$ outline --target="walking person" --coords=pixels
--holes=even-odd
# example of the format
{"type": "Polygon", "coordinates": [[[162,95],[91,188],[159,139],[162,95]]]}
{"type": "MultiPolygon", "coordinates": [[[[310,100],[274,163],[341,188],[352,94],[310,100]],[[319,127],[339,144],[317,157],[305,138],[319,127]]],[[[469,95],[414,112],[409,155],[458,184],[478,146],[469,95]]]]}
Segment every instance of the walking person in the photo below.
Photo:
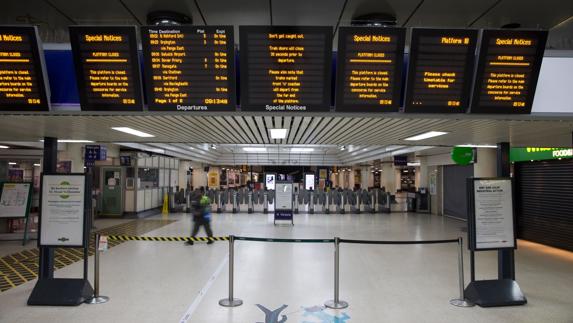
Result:
{"type": "MultiPolygon", "coordinates": [[[[206,232],[208,237],[212,237],[213,234],[210,223],[211,221],[211,210],[210,206],[211,202],[210,198],[206,195],[203,187],[201,187],[199,191],[191,196],[191,200],[193,219],[193,227],[191,237],[195,237],[199,231],[201,226],[203,226],[206,232]]],[[[190,245],[194,245],[193,241],[188,241],[187,244],[190,245]]],[[[211,244],[214,242],[211,240],[206,243],[211,244]]]]}

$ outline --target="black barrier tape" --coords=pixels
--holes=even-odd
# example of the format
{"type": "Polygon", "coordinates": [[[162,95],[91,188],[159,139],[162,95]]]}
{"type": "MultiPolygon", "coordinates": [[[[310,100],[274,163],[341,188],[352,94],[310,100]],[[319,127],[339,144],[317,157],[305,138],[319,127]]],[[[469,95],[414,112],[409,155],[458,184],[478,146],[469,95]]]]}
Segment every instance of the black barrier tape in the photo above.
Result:
{"type": "Polygon", "coordinates": [[[301,243],[333,243],[335,239],[297,239],[275,238],[266,238],[246,237],[242,237],[236,236],[235,235],[234,240],[248,241],[267,242],[278,242],[301,243]]]}
{"type": "Polygon", "coordinates": [[[399,245],[422,244],[435,244],[454,243],[458,243],[459,239],[438,240],[406,241],[387,241],[365,240],[361,240],[343,239],[339,239],[339,243],[363,244],[378,244],[399,245]]]}

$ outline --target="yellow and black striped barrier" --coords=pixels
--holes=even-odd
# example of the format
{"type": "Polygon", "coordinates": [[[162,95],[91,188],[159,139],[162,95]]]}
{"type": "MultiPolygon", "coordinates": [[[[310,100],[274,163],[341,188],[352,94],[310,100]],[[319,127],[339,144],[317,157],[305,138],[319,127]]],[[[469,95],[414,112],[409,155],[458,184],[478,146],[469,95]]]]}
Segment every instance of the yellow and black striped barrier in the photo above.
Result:
{"type": "Polygon", "coordinates": [[[228,241],[230,237],[171,237],[149,236],[139,236],[117,235],[108,235],[107,238],[108,240],[131,241],[148,241],[171,242],[175,242],[182,241],[180,242],[190,241],[197,242],[220,241],[228,241]]]}

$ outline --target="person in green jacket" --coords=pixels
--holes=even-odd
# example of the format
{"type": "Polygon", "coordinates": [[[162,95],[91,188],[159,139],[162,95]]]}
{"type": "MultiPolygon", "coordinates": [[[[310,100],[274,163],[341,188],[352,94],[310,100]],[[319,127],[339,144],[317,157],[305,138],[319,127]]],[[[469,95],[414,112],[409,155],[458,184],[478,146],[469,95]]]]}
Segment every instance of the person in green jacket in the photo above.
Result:
{"type": "MultiPolygon", "coordinates": [[[[192,209],[193,215],[193,220],[194,224],[191,236],[195,237],[199,231],[201,226],[204,227],[208,237],[213,237],[213,233],[211,227],[211,201],[209,197],[205,193],[204,188],[201,188],[201,196],[199,199],[199,203],[192,209]]],[[[211,244],[214,242],[211,240],[206,243],[211,244]]],[[[191,245],[194,243],[191,241],[187,244],[191,245]]]]}

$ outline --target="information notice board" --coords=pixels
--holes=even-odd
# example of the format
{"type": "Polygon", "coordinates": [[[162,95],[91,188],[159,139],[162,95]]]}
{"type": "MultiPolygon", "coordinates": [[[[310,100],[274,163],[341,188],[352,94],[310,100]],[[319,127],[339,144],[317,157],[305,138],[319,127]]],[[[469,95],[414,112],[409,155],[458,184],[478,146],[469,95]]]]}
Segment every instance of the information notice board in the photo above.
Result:
{"type": "Polygon", "coordinates": [[[405,105],[405,112],[424,113],[465,113],[469,106],[471,86],[473,78],[476,42],[478,34],[477,30],[457,29],[422,29],[414,28],[412,32],[405,105]]]}
{"type": "Polygon", "coordinates": [[[472,113],[530,114],[531,110],[547,37],[547,31],[493,30],[483,30],[482,39],[471,110],[472,113]]]}
{"type": "Polygon", "coordinates": [[[275,202],[274,221],[281,220],[290,220],[293,224],[293,183],[284,181],[276,181],[275,188],[275,202]]]}
{"type": "Polygon", "coordinates": [[[135,27],[125,26],[70,26],[70,38],[80,99],[81,109],[91,111],[142,111],[143,105],[139,60],[138,56],[135,27]]]}
{"type": "Polygon", "coordinates": [[[241,111],[284,111],[305,112],[330,111],[331,93],[332,27],[276,26],[240,26],[240,98],[241,111]]]}
{"type": "Polygon", "coordinates": [[[65,247],[83,247],[85,244],[85,231],[86,227],[85,212],[85,201],[86,183],[84,174],[48,175],[46,174],[42,176],[41,194],[40,227],[40,237],[39,244],[42,246],[65,247]]]}
{"type": "Polygon", "coordinates": [[[146,26],[141,28],[142,44],[145,66],[144,70],[148,105],[148,110],[163,111],[234,111],[236,107],[234,49],[233,26],[146,26]]]}
{"type": "Polygon", "coordinates": [[[47,87],[47,77],[42,47],[41,47],[36,27],[28,26],[0,26],[0,111],[49,111],[49,91],[47,87]]]}
{"type": "Polygon", "coordinates": [[[0,184],[0,218],[24,218],[29,215],[32,193],[32,183],[15,183],[5,182],[0,184]]]}
{"type": "Polygon", "coordinates": [[[401,92],[405,34],[404,28],[352,27],[341,27],[339,31],[337,59],[336,102],[336,111],[347,112],[398,112],[401,105],[400,98],[401,92]]]}
{"type": "Polygon", "coordinates": [[[470,248],[475,251],[484,250],[492,250],[508,248],[516,248],[515,226],[514,217],[512,180],[509,178],[469,178],[470,199],[469,208],[470,208],[469,219],[470,248]]]}

